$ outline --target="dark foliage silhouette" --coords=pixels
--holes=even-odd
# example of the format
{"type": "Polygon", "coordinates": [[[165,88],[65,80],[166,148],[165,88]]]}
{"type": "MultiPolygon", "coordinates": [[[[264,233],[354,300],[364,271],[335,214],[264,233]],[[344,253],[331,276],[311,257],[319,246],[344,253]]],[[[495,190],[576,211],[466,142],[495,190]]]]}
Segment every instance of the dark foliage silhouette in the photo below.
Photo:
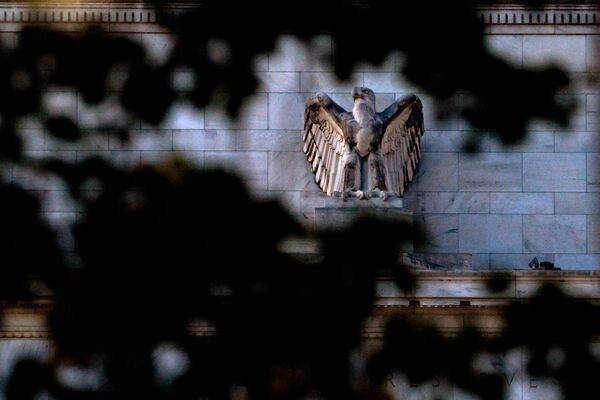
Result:
{"type": "MultiPolygon", "coordinates": [[[[188,100],[198,107],[218,103],[234,117],[258,83],[251,67],[256,56],[272,50],[279,34],[290,32],[305,40],[322,33],[331,34],[335,45],[331,60],[340,79],[348,76],[359,62],[381,63],[392,50],[404,56],[404,75],[440,102],[439,109],[462,114],[475,129],[490,130],[506,143],[519,140],[534,117],[566,125],[570,110],[558,104],[554,95],[569,82],[566,74],[553,67],[536,70],[518,69],[487,51],[482,37],[483,27],[465,2],[420,1],[399,5],[392,1],[371,1],[368,7],[346,1],[233,2],[207,0],[203,9],[164,23],[177,29],[176,44],[167,61],[158,64],[149,59],[140,44],[93,27],[80,34],[30,27],[23,29],[16,49],[2,49],[0,56],[0,135],[2,224],[0,294],[3,301],[32,300],[27,281],[35,275],[53,292],[55,307],[49,321],[56,350],[51,362],[21,361],[14,370],[5,391],[7,399],[33,399],[43,391],[58,399],[212,399],[387,398],[385,384],[390,372],[403,372],[411,382],[422,383],[434,376],[450,380],[459,387],[487,399],[504,398],[501,374],[480,375],[471,365],[480,352],[504,352],[521,346],[531,350],[529,373],[556,378],[568,399],[595,398],[592,378],[600,374],[599,360],[590,353],[590,338],[600,331],[598,307],[570,298],[554,288],[545,288],[529,304],[518,304],[508,310],[506,332],[497,338],[486,338],[471,329],[450,340],[432,329],[400,320],[389,323],[382,347],[367,359],[362,370],[350,362],[361,344],[361,329],[373,305],[375,277],[384,272],[393,274],[403,290],[414,285],[410,273],[397,264],[400,243],[416,235],[408,227],[374,220],[359,220],[347,230],[311,233],[321,247],[321,257],[307,260],[279,251],[284,239],[309,236],[277,203],[255,201],[238,179],[220,171],[199,171],[178,160],[128,171],[96,157],[72,162],[55,158],[35,158],[23,151],[22,118],[37,117],[51,136],[68,141],[84,140],[89,133],[66,115],[55,115],[43,104],[44,93],[55,85],[77,91],[89,106],[109,100],[128,117],[100,123],[96,128],[127,141],[137,119],[157,126],[177,100],[188,100]],[[39,200],[6,177],[16,167],[60,176],[83,213],[73,227],[74,248],[66,249],[39,214],[39,200]],[[186,367],[174,376],[164,377],[152,358],[167,345],[186,367]],[[68,364],[101,377],[99,385],[73,385],[61,380],[57,371],[68,364]],[[196,85],[184,93],[174,89],[170,77],[177,68],[191,69],[196,85]],[[119,96],[113,96],[108,83],[115,70],[127,74],[119,96]],[[547,356],[557,349],[565,354],[563,363],[549,365],[547,356]],[[235,31],[227,22],[234,7],[239,15],[253,16],[236,21],[235,31]],[[348,247],[379,250],[350,257],[348,247]],[[225,50],[219,57],[210,51],[215,42],[225,50]],[[200,325],[206,334],[196,337],[189,334],[200,325]]],[[[489,287],[502,289],[502,276],[489,287]]]]}

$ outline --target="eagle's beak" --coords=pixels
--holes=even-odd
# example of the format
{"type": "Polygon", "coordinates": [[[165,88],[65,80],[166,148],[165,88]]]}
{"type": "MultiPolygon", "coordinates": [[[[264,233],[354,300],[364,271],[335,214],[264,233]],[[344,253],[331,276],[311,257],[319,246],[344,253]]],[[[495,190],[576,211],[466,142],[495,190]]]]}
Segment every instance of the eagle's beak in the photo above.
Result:
{"type": "Polygon", "coordinates": [[[359,87],[355,87],[352,91],[352,93],[351,93],[354,100],[358,98],[361,98],[361,91],[359,87]]]}

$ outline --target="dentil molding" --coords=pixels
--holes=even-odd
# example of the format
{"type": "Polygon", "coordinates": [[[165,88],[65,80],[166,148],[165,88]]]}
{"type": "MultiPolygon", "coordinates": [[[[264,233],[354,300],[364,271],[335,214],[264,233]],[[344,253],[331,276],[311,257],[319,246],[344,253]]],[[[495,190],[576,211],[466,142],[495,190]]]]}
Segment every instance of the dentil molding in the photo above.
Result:
{"type": "MultiPolygon", "coordinates": [[[[206,1],[169,2],[162,7],[131,2],[64,1],[40,1],[36,2],[16,1],[0,1],[0,24],[20,24],[24,23],[53,24],[77,24],[94,23],[117,24],[159,24],[163,19],[175,17],[193,9],[201,9],[206,1]]],[[[475,10],[481,21],[487,26],[517,26],[547,26],[600,26],[600,6],[594,5],[553,5],[542,8],[535,8],[508,4],[506,5],[480,6],[475,10]]],[[[368,8],[371,1],[355,1],[354,2],[368,8]]]]}

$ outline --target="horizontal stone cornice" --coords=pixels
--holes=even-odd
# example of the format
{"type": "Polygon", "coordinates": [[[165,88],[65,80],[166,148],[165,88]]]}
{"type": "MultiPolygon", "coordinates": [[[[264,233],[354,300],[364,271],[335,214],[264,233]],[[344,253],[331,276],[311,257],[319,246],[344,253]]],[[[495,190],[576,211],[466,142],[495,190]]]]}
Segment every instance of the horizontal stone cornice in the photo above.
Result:
{"type": "MultiPolygon", "coordinates": [[[[584,299],[593,304],[600,304],[600,272],[586,271],[534,271],[520,270],[504,273],[453,271],[422,271],[416,273],[416,285],[414,289],[406,292],[399,291],[392,278],[384,277],[378,279],[376,287],[376,300],[372,315],[363,331],[364,338],[377,339],[382,337],[386,319],[402,317],[418,323],[433,324],[443,335],[452,336],[467,328],[475,328],[483,334],[492,336],[500,334],[504,327],[503,314],[507,306],[516,302],[525,303],[535,294],[542,284],[554,284],[573,297],[584,299]],[[502,290],[491,292],[486,284],[491,277],[504,282],[502,290]]],[[[0,339],[39,339],[48,338],[50,334],[45,322],[47,316],[53,309],[51,297],[34,302],[11,304],[0,304],[3,319],[0,324],[0,339]]],[[[190,321],[188,329],[192,336],[211,336],[217,334],[216,328],[206,321],[190,321]]]]}
{"type": "Polygon", "coordinates": [[[478,7],[477,11],[482,22],[486,25],[600,25],[600,6],[596,5],[558,5],[548,6],[541,8],[536,8],[514,5],[498,5],[496,6],[486,6],[478,7]]]}
{"type": "MultiPolygon", "coordinates": [[[[164,18],[172,17],[193,9],[200,9],[205,5],[205,1],[170,2],[166,5],[161,7],[141,4],[137,2],[58,1],[28,2],[11,1],[7,2],[0,2],[0,23],[37,23],[72,24],[95,23],[122,24],[157,24],[164,18]]],[[[594,5],[555,5],[536,8],[507,4],[501,5],[478,6],[476,12],[483,23],[488,26],[502,25],[529,26],[600,26],[600,6],[594,5]]],[[[366,8],[370,6],[369,0],[356,3],[366,8]]]]}

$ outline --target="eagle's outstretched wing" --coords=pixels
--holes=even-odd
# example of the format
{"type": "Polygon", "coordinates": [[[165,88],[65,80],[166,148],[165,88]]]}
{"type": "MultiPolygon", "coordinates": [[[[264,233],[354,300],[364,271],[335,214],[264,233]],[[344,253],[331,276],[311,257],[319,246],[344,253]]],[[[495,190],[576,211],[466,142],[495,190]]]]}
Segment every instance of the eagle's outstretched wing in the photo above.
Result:
{"type": "Polygon", "coordinates": [[[347,138],[345,132],[349,131],[343,127],[352,119],[352,114],[347,112],[328,96],[321,92],[307,100],[305,111],[304,136],[304,151],[315,175],[315,181],[324,192],[330,195],[337,191],[341,192],[343,188],[342,176],[342,160],[344,153],[345,142],[347,138]]]}
{"type": "Polygon", "coordinates": [[[379,114],[383,124],[383,136],[381,146],[381,150],[387,172],[387,181],[388,190],[402,195],[407,184],[412,180],[421,156],[421,137],[424,131],[422,104],[419,98],[415,94],[410,94],[399,99],[379,114]]]}

